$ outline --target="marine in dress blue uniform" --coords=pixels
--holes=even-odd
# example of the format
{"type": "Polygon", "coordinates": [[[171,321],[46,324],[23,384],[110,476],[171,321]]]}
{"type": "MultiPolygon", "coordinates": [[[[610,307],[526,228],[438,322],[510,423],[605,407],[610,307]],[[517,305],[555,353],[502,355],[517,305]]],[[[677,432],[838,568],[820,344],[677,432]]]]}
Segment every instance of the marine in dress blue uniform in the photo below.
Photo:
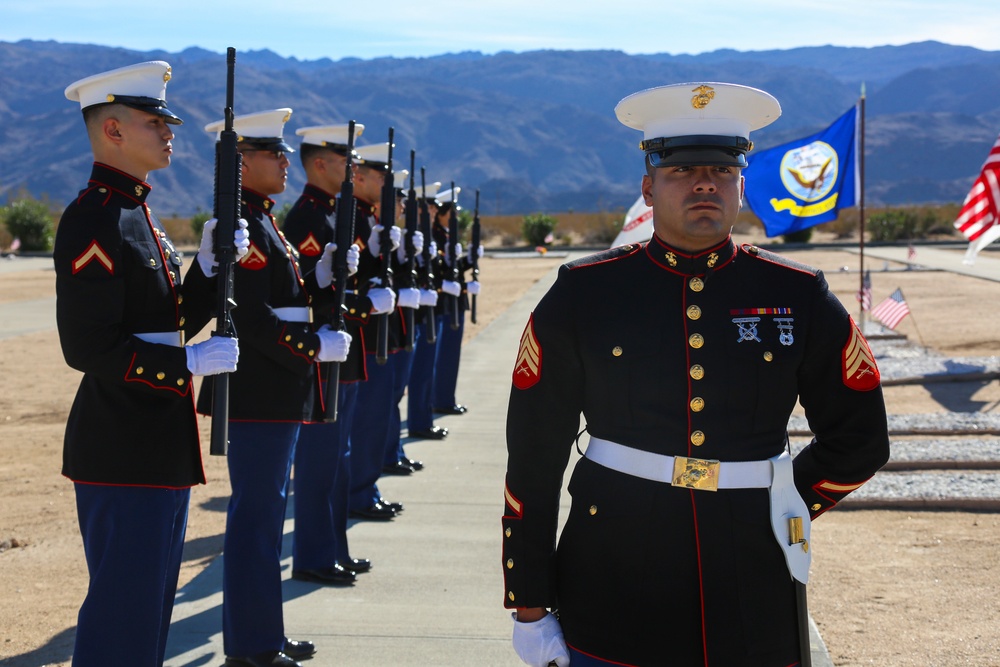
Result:
{"type": "Polygon", "coordinates": [[[95,159],[88,185],[64,211],[56,236],[54,252],[58,331],[66,363],[84,373],[66,425],[62,473],[74,482],[79,521],[90,578],[89,590],[79,613],[73,658],[74,666],[125,664],[142,667],[162,665],[180,564],[191,485],[205,483],[191,384],[192,375],[235,369],[239,346],[235,339],[184,347],[185,335],[196,334],[208,321],[217,281],[203,272],[201,260],[193,265],[182,284],[182,258],[145,202],[152,187],[146,182],[147,172],[170,165],[172,126],[182,123],[166,106],[165,91],[172,70],[165,61],[151,61],[88,77],[67,87],[66,97],[81,104],[95,159]],[[216,363],[205,363],[207,351],[216,356],[216,363]]]}
{"type": "Polygon", "coordinates": [[[864,338],[819,271],[749,245],[737,246],[728,233],[739,209],[749,132],[777,119],[779,104],[764,92],[732,84],[694,83],[651,89],[622,100],[616,111],[622,123],[643,130],[648,169],[641,190],[654,211],[654,236],[648,243],[615,248],[561,267],[557,281],[532,313],[523,335],[513,373],[507,425],[508,457],[502,537],[505,606],[516,610],[514,646],[526,664],[679,665],[781,667],[799,664],[794,578],[808,547],[808,524],[870,478],[888,459],[888,438],[878,368],[864,338]],[[583,414],[590,442],[570,478],[572,506],[557,546],[558,502],[563,475],[583,414]],[[816,438],[791,462],[787,455],[787,421],[798,399],[816,438]],[[801,507],[800,515],[771,516],[784,503],[801,507]],[[611,577],[594,577],[595,568],[622,562],[611,577]]]}
{"type": "MultiPolygon", "coordinates": [[[[310,320],[310,305],[321,306],[332,298],[332,290],[319,288],[315,273],[303,274],[295,258],[296,253],[278,229],[272,213],[274,202],[269,196],[283,191],[289,162],[285,153],[294,151],[282,138],[282,129],[292,110],[285,108],[235,117],[234,125],[242,158],[242,217],[249,222],[250,246],[247,255],[235,266],[233,324],[244,345],[239,369],[230,379],[229,445],[228,464],[232,492],[228,508],[224,543],[223,608],[223,632],[227,666],[297,665],[296,659],[316,652],[312,643],[287,640],[283,629],[280,558],[283,526],[294,447],[303,423],[315,421],[323,406],[316,366],[340,342],[340,332],[317,331],[310,320]]],[[[204,414],[211,414],[212,382],[203,383],[197,409],[204,414]]],[[[207,132],[218,133],[225,127],[222,121],[205,126],[207,132]]]]}
{"type": "MultiPolygon", "coordinates": [[[[352,346],[347,360],[340,365],[337,421],[330,423],[317,422],[303,425],[294,454],[295,529],[293,535],[293,578],[330,585],[349,585],[355,581],[355,574],[371,569],[370,560],[350,557],[347,532],[348,497],[350,480],[349,437],[356,403],[357,383],[364,381],[364,348],[361,344],[352,346]]],[[[308,179],[305,188],[284,220],[283,231],[287,239],[298,251],[300,268],[307,273],[313,271],[327,244],[335,242],[336,208],[348,158],[349,125],[344,124],[300,128],[295,133],[303,138],[298,152],[308,179]]],[[[317,322],[332,323],[333,314],[314,310],[317,322]]],[[[360,324],[349,323],[348,331],[360,342],[360,324]]],[[[363,134],[364,124],[355,125],[355,138],[363,134]]],[[[326,386],[326,364],[321,365],[322,385],[326,386]]],[[[356,296],[350,295],[351,306],[357,307],[356,296]]]]}

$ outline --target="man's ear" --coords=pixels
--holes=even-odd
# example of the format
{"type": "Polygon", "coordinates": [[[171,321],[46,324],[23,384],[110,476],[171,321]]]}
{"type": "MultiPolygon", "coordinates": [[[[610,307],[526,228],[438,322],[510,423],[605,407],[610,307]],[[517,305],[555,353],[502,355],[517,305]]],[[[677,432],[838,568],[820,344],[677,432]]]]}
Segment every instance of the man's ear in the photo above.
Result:
{"type": "Polygon", "coordinates": [[[122,141],[121,128],[121,123],[116,117],[107,117],[102,124],[102,132],[106,138],[115,143],[119,143],[122,141]]]}
{"type": "Polygon", "coordinates": [[[641,190],[646,206],[652,206],[653,202],[651,188],[652,190],[652,178],[647,174],[642,176],[641,186],[641,190]]]}

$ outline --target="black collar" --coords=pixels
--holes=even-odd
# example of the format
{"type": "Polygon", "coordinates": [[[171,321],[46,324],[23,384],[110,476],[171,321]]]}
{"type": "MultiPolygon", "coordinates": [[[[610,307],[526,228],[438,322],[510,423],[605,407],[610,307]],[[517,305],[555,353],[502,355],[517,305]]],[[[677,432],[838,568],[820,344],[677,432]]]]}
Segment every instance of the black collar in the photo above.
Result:
{"type": "Polygon", "coordinates": [[[251,209],[260,209],[269,215],[271,215],[275,202],[266,196],[250,189],[243,188],[241,198],[244,205],[251,209]]]}
{"type": "Polygon", "coordinates": [[[334,195],[315,185],[307,183],[303,190],[302,196],[313,200],[319,204],[328,214],[334,212],[336,199],[334,195]]]}
{"type": "Polygon", "coordinates": [[[654,234],[646,246],[647,255],[658,266],[666,270],[677,274],[689,276],[702,276],[719,269],[732,261],[736,253],[736,247],[730,235],[721,243],[713,247],[700,251],[696,255],[681,251],[664,243],[654,234]]]}
{"type": "Polygon", "coordinates": [[[90,181],[91,186],[102,186],[110,188],[143,205],[151,189],[150,185],[106,164],[95,162],[93,166],[90,181]]]}

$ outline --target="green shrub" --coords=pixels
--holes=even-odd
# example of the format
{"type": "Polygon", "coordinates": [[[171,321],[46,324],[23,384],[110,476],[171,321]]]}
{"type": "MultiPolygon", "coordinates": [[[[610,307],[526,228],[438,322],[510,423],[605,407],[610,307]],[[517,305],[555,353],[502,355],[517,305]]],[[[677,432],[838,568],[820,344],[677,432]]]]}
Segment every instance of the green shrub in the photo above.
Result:
{"type": "Polygon", "coordinates": [[[199,244],[202,236],[204,223],[212,217],[212,213],[199,210],[190,218],[190,225],[196,240],[199,244]]]}
{"type": "Polygon", "coordinates": [[[811,238],[813,230],[811,226],[807,228],[803,229],[783,235],[782,238],[784,243],[808,243],[811,238]]]}
{"type": "Polygon", "coordinates": [[[551,235],[557,225],[557,219],[549,215],[541,213],[536,213],[524,217],[522,224],[522,236],[530,246],[546,246],[554,240],[551,235]]]}
{"type": "Polygon", "coordinates": [[[867,226],[873,241],[887,241],[910,240],[918,237],[918,231],[921,227],[920,220],[917,214],[911,211],[902,209],[891,209],[871,216],[868,221],[867,226]]]}
{"type": "Polygon", "coordinates": [[[32,199],[19,199],[0,210],[0,214],[7,229],[12,237],[20,239],[22,251],[46,251],[52,249],[54,230],[54,226],[51,214],[47,205],[42,202],[32,199]]]}

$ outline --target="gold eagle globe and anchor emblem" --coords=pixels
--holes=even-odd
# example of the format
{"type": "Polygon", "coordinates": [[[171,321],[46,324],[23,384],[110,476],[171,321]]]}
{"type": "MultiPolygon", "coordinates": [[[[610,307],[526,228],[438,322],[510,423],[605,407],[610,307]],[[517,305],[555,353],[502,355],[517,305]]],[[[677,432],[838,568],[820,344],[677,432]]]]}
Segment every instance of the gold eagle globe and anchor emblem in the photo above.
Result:
{"type": "Polygon", "coordinates": [[[704,108],[714,99],[715,93],[714,89],[705,85],[698,86],[700,87],[691,90],[697,94],[692,98],[691,103],[694,108],[699,110],[704,108]]]}

